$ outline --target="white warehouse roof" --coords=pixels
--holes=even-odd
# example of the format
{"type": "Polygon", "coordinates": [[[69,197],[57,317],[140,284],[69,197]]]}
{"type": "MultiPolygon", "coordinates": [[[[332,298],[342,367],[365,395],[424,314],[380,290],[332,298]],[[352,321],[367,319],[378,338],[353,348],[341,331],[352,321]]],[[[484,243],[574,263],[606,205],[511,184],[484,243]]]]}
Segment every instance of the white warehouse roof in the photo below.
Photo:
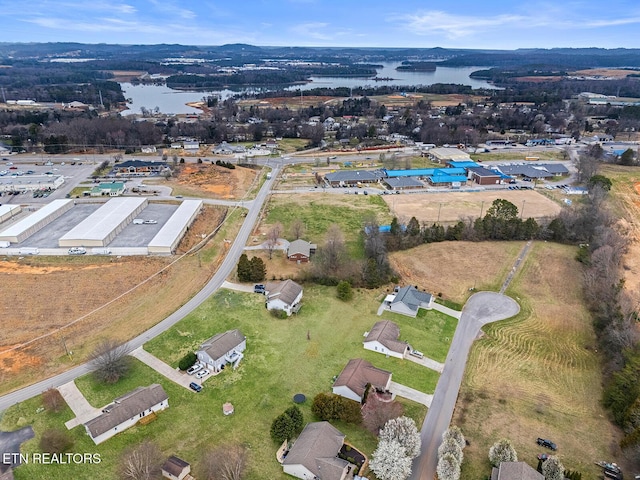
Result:
{"type": "Polygon", "coordinates": [[[141,210],[145,208],[148,202],[147,198],[131,197],[121,197],[111,199],[83,221],[68,232],[59,239],[59,246],[106,246],[141,210]]]}
{"type": "Polygon", "coordinates": [[[10,205],[4,204],[6,205],[0,205],[0,222],[7,220],[21,211],[21,207],[18,205],[10,205]]]}
{"type": "Polygon", "coordinates": [[[184,200],[151,241],[148,246],[150,253],[161,253],[170,254],[186,231],[186,230],[198,213],[203,203],[201,200],[184,200]]]}
{"type": "Polygon", "coordinates": [[[8,240],[14,242],[19,242],[41,228],[42,228],[48,223],[73,207],[73,201],[68,199],[59,199],[51,202],[27,217],[19,221],[0,233],[0,240],[8,240]]]}

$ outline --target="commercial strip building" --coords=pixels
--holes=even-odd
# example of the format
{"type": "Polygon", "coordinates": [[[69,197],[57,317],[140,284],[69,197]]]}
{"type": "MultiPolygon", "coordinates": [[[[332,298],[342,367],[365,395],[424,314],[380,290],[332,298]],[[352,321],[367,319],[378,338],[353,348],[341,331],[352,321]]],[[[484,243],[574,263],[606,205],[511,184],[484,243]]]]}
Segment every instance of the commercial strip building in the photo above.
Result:
{"type": "Polygon", "coordinates": [[[71,209],[74,205],[72,200],[64,199],[55,200],[32,214],[16,223],[0,233],[0,241],[8,241],[12,243],[20,243],[71,209]]]}
{"type": "Polygon", "coordinates": [[[181,204],[156,235],[149,243],[148,250],[150,254],[172,254],[182,238],[201,210],[203,203],[201,200],[184,200],[181,204]]]}
{"type": "Polygon", "coordinates": [[[43,190],[54,190],[60,187],[64,182],[64,177],[60,175],[19,175],[13,176],[4,176],[0,177],[0,192],[19,191],[17,192],[43,190]]]}
{"type": "Polygon", "coordinates": [[[112,199],[83,221],[60,238],[58,243],[60,247],[88,246],[95,247],[105,247],[147,206],[148,202],[147,198],[127,197],[121,197],[112,199]]]}

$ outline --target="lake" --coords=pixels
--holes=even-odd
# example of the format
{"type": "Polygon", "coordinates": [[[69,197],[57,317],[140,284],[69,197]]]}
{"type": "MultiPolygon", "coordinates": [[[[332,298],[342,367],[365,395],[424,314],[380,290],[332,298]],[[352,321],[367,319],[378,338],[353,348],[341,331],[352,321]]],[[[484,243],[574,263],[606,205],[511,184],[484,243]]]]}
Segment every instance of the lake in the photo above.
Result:
{"type": "MultiPolygon", "coordinates": [[[[481,67],[467,67],[455,68],[438,66],[435,71],[427,72],[418,72],[396,71],[399,62],[382,63],[383,68],[378,70],[377,76],[383,78],[390,78],[394,80],[382,81],[374,81],[370,78],[354,77],[311,77],[311,82],[303,85],[290,86],[285,89],[296,91],[301,90],[305,91],[318,87],[334,88],[339,87],[355,88],[362,86],[408,86],[407,91],[412,86],[444,83],[468,85],[474,88],[497,88],[485,81],[473,79],[468,76],[481,67]]],[[[139,114],[141,107],[151,110],[158,108],[160,112],[167,114],[199,114],[200,110],[186,105],[186,103],[202,101],[203,97],[214,95],[224,99],[241,92],[253,92],[261,89],[253,87],[233,91],[228,89],[205,91],[190,91],[174,90],[162,85],[134,85],[130,83],[121,83],[125,98],[129,101],[126,106],[130,109],[121,113],[124,115],[139,114]]]]}

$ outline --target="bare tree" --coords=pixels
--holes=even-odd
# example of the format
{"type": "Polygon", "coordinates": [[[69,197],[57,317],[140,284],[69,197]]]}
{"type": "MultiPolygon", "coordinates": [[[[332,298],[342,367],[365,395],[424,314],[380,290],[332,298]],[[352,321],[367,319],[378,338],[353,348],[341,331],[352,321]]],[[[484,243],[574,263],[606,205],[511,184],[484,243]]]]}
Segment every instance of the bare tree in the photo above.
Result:
{"type": "Polygon", "coordinates": [[[376,393],[372,393],[367,396],[367,400],[362,409],[363,424],[369,431],[376,435],[379,433],[381,428],[390,420],[402,416],[404,410],[402,404],[396,401],[388,402],[381,401],[376,393]]]}
{"type": "Polygon", "coordinates": [[[295,219],[291,226],[291,233],[292,237],[296,240],[301,238],[304,236],[306,228],[305,227],[304,223],[299,219],[295,219]]]}
{"type": "Polygon", "coordinates": [[[63,409],[66,404],[64,399],[58,390],[54,388],[51,388],[42,393],[42,399],[44,408],[49,412],[58,413],[63,409]]]}
{"type": "Polygon", "coordinates": [[[162,454],[158,446],[149,440],[145,440],[142,444],[127,450],[123,453],[120,466],[120,478],[123,480],[153,480],[161,478],[162,454]]]}
{"type": "Polygon", "coordinates": [[[316,260],[316,265],[320,270],[320,274],[324,276],[336,276],[336,273],[339,271],[346,253],[346,249],[343,234],[338,225],[333,224],[328,227],[326,240],[325,244],[320,250],[316,260]]]}
{"type": "Polygon", "coordinates": [[[598,174],[600,159],[593,154],[587,153],[580,153],[576,161],[576,165],[578,181],[582,183],[586,182],[594,175],[598,174]]]}
{"type": "Polygon", "coordinates": [[[278,241],[282,234],[283,228],[282,224],[278,222],[271,227],[267,234],[267,247],[269,254],[269,259],[272,259],[272,255],[278,244],[278,241]]]}
{"type": "Polygon", "coordinates": [[[244,446],[238,445],[229,445],[215,448],[204,453],[201,465],[201,477],[205,480],[241,480],[246,469],[247,459],[247,450],[244,446]]]}
{"type": "Polygon", "coordinates": [[[107,383],[115,383],[128,372],[130,365],[130,360],[127,356],[127,350],[126,345],[122,345],[113,340],[102,340],[96,347],[89,357],[90,362],[94,369],[94,374],[98,380],[107,383]]]}

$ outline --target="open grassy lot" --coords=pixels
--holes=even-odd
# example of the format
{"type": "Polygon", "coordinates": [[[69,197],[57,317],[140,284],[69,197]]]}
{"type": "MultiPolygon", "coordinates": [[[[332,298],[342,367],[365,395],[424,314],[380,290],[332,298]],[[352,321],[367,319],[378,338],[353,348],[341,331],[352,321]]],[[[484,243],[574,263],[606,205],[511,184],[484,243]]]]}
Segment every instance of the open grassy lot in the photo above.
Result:
{"type": "MultiPolygon", "coordinates": [[[[31,465],[16,469],[16,479],[60,479],[97,480],[113,478],[121,451],[149,437],[158,443],[165,455],[176,454],[196,466],[204,450],[226,443],[241,443],[250,447],[248,480],[286,478],[275,458],[276,448],[268,434],[272,419],[292,404],[292,395],[300,392],[307,395],[308,401],[301,406],[306,422],[315,420],[310,412],[311,398],[320,391],[330,391],[333,376],[338,374],[350,358],[365,358],[377,366],[391,370],[395,381],[432,393],[439,375],[413,363],[366,351],[362,347],[362,334],[379,319],[375,313],[384,292],[357,292],[353,301],[345,304],[333,298],[336,289],[327,287],[305,288],[304,305],[299,315],[283,320],[274,319],[264,309],[262,296],[221,290],[189,317],[144,347],[173,366],[183,354],[198,347],[201,342],[216,333],[237,327],[248,337],[245,357],[236,371],[228,370],[207,380],[201,393],[196,394],[170,382],[135,359],[131,374],[114,386],[97,385],[91,376],[82,377],[75,382],[91,404],[100,407],[138,386],[160,383],[168,393],[170,407],[151,424],[132,428],[96,447],[80,427],[71,431],[76,441],[72,451],[101,453],[101,466],[67,467],[31,465]],[[231,401],[236,409],[233,416],[223,417],[222,404],[231,401]]],[[[445,337],[436,338],[439,333],[452,331],[456,320],[429,312],[417,320],[397,315],[391,317],[400,324],[402,336],[419,346],[429,356],[431,347],[435,356],[449,345],[445,337]]],[[[68,410],[57,416],[34,412],[41,405],[38,398],[8,409],[1,426],[8,431],[32,423],[38,437],[25,445],[25,451],[37,451],[37,441],[46,428],[60,426],[73,416],[68,410]]],[[[369,455],[376,447],[376,438],[358,426],[335,422],[336,427],[346,434],[347,440],[369,455]]],[[[427,409],[413,402],[402,400],[406,413],[421,424],[427,409]]]]}
{"type": "Polygon", "coordinates": [[[279,222],[284,226],[283,236],[290,239],[291,226],[296,219],[301,219],[307,229],[304,238],[317,244],[321,244],[330,225],[336,224],[341,228],[350,254],[356,258],[361,258],[363,254],[362,239],[361,234],[366,216],[375,216],[380,224],[388,224],[391,219],[386,205],[380,196],[372,195],[338,195],[326,193],[314,193],[312,194],[278,195],[272,196],[266,209],[263,221],[258,228],[254,243],[261,243],[264,239],[264,235],[272,225],[279,222]]]}
{"type": "Polygon", "coordinates": [[[462,479],[485,479],[489,473],[488,448],[500,438],[510,438],[518,453],[518,458],[535,467],[537,463],[536,454],[544,451],[534,443],[538,436],[551,439],[558,445],[558,454],[566,468],[581,471],[585,480],[598,478],[598,468],[592,463],[598,460],[616,461],[614,448],[619,436],[600,404],[602,391],[599,354],[595,350],[596,342],[588,313],[582,304],[580,281],[580,264],[574,260],[575,248],[549,243],[535,243],[527,259],[507,293],[520,302],[523,310],[516,318],[485,327],[486,335],[476,343],[472,349],[452,423],[460,426],[471,443],[465,450],[462,479]]]}
{"type": "MultiPolygon", "coordinates": [[[[500,149],[485,153],[470,154],[473,161],[506,161],[510,162],[515,161],[524,161],[526,157],[538,157],[539,161],[560,160],[566,160],[564,151],[558,148],[552,147],[548,147],[543,150],[539,148],[524,151],[520,150],[500,149]]],[[[537,161],[530,161],[531,165],[535,165],[537,161]]]]}

